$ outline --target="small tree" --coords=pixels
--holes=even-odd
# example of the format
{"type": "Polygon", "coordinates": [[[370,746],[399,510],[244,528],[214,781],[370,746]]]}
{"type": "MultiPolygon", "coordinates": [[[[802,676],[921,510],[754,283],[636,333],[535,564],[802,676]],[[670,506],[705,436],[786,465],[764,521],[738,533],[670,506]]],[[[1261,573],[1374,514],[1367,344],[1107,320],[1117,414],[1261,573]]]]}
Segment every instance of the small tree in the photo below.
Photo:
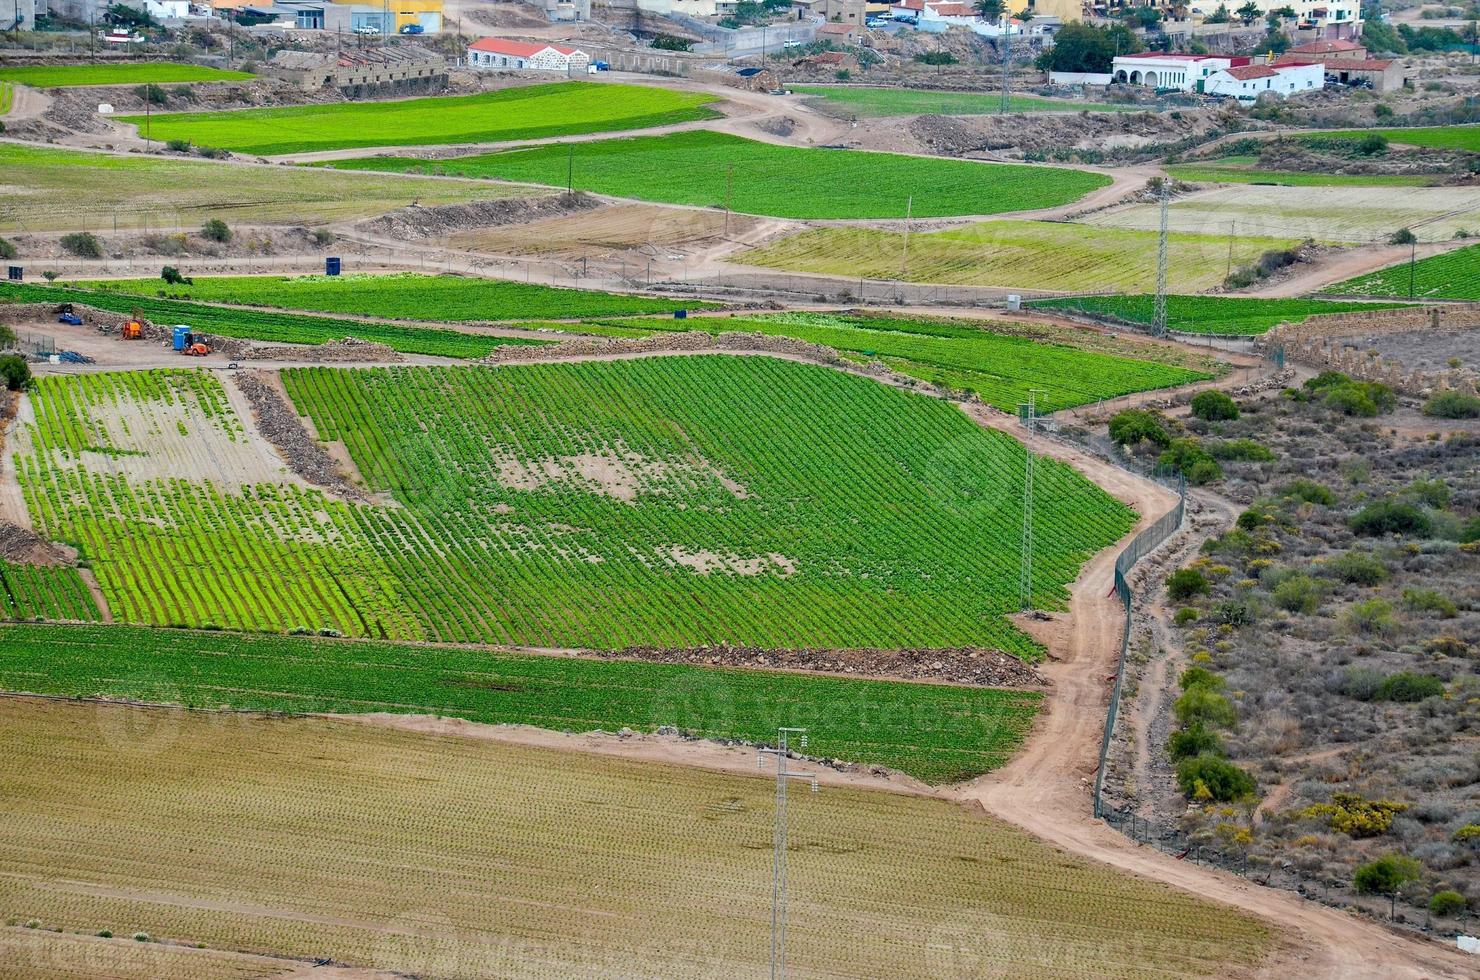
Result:
{"type": "Polygon", "coordinates": [[[101,243],[91,232],[79,232],[65,235],[60,239],[60,244],[64,251],[81,258],[95,259],[103,257],[104,251],[101,243]]]}
{"type": "Polygon", "coordinates": [[[193,280],[189,277],[183,276],[176,267],[164,266],[161,272],[161,278],[166,284],[175,285],[189,285],[193,284],[193,280]]]}
{"type": "Polygon", "coordinates": [[[1413,232],[1409,229],[1405,227],[1400,229],[1392,234],[1390,238],[1390,243],[1396,245],[1410,245],[1416,243],[1417,239],[1413,232]]]}
{"type": "Polygon", "coordinates": [[[0,324],[0,350],[13,348],[16,342],[17,337],[13,328],[4,324],[0,324]]]}
{"type": "Polygon", "coordinates": [[[21,391],[29,387],[31,380],[31,373],[28,363],[21,357],[14,354],[0,355],[0,379],[3,379],[6,388],[11,391],[21,391]]]}
{"type": "Polygon", "coordinates": [[[1210,390],[1198,393],[1191,401],[1191,413],[1201,419],[1209,421],[1233,420],[1239,418],[1239,408],[1232,398],[1220,391],[1210,390]]]}
{"type": "Polygon", "coordinates": [[[47,280],[48,283],[53,282],[58,278],[60,274],[54,270],[49,269],[42,272],[42,277],[47,280]]]}
{"type": "Polygon", "coordinates": [[[1390,919],[1395,917],[1396,898],[1403,886],[1419,879],[1422,871],[1420,864],[1415,859],[1392,853],[1360,866],[1356,869],[1353,880],[1358,893],[1390,896],[1390,919]]]}
{"type": "Polygon", "coordinates": [[[1252,0],[1245,3],[1235,12],[1246,27],[1262,14],[1262,8],[1252,0]]]}
{"type": "Polygon", "coordinates": [[[976,0],[975,9],[984,20],[991,23],[997,23],[1003,15],[1005,8],[1005,0],[976,0]]]}
{"type": "Polygon", "coordinates": [[[1108,430],[1110,438],[1118,444],[1133,446],[1143,441],[1164,447],[1170,445],[1171,439],[1157,414],[1146,410],[1130,409],[1116,414],[1109,422],[1108,430]]]}
{"type": "Polygon", "coordinates": [[[13,259],[17,257],[18,251],[13,243],[3,238],[0,238],[0,259],[13,259]]]}
{"type": "Polygon", "coordinates": [[[210,240],[221,243],[229,242],[232,237],[232,232],[224,221],[218,218],[211,218],[206,221],[202,228],[202,236],[210,240]]]}
{"type": "Polygon", "coordinates": [[[1432,896],[1429,903],[1430,914],[1440,917],[1456,916],[1465,909],[1467,903],[1463,895],[1453,890],[1441,890],[1432,896]]]}
{"type": "Polygon", "coordinates": [[[1198,569],[1184,568],[1171,573],[1167,582],[1167,591],[1170,598],[1175,601],[1183,602],[1195,596],[1207,594],[1210,590],[1210,586],[1205,576],[1198,569]]]}

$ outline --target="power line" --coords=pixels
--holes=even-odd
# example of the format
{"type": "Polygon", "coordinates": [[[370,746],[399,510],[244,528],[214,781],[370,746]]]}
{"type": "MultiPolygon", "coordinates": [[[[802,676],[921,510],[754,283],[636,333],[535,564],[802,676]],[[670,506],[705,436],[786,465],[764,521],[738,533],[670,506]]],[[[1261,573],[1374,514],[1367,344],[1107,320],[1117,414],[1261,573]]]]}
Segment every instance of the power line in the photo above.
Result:
{"type": "Polygon", "coordinates": [[[815,775],[791,770],[787,767],[790,735],[797,735],[799,748],[806,749],[808,740],[805,728],[780,727],[775,748],[761,746],[757,756],[757,769],[762,767],[766,754],[776,758],[776,795],[775,824],[773,832],[773,882],[771,940],[771,980],[782,980],[785,968],[785,950],[788,822],[787,824],[787,781],[794,778],[809,780],[812,792],[817,792],[818,784],[815,775]]]}

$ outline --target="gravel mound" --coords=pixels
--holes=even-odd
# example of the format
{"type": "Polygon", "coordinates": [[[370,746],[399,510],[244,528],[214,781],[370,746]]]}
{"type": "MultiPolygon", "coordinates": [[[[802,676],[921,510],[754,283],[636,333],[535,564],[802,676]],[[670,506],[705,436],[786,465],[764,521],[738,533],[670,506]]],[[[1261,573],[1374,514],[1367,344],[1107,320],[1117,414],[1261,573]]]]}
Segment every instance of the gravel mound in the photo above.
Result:
{"type": "Polygon", "coordinates": [[[294,473],[314,485],[356,502],[368,502],[369,498],[363,491],[346,480],[333,460],[320,444],[310,437],[297,413],[291,409],[275,389],[253,374],[239,373],[234,375],[236,384],[251,404],[259,430],[280,453],[294,473]]]}

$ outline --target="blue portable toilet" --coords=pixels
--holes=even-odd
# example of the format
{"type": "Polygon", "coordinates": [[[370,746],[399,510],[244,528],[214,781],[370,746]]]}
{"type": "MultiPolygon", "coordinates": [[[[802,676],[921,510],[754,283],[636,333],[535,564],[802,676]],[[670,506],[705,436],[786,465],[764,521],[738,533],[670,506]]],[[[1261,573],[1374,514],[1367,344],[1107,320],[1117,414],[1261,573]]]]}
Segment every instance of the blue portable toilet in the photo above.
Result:
{"type": "Polygon", "coordinates": [[[341,272],[341,257],[326,257],[325,262],[325,276],[339,276],[341,272]]]}
{"type": "Polygon", "coordinates": [[[675,319],[687,319],[687,309],[679,309],[674,311],[673,315],[675,319]]]}
{"type": "Polygon", "coordinates": [[[11,281],[23,281],[23,267],[19,266],[8,266],[8,279],[11,281]]]}
{"type": "Polygon", "coordinates": [[[183,351],[190,346],[192,339],[192,332],[190,327],[186,325],[176,325],[173,327],[172,338],[173,350],[178,352],[183,351]]]}

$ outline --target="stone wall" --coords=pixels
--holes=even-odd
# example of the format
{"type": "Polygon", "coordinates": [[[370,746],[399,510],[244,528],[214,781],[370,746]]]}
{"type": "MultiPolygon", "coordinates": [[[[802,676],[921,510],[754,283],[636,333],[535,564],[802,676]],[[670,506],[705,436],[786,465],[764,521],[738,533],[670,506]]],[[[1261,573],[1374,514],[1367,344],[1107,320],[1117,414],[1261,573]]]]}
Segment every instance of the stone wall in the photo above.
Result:
{"type": "Polygon", "coordinates": [[[1266,347],[1283,346],[1287,358],[1324,370],[1336,370],[1355,378],[1380,382],[1407,394],[1423,397],[1437,390],[1452,389],[1474,394],[1480,386],[1480,374],[1468,367],[1439,372],[1412,371],[1399,362],[1378,356],[1375,351],[1361,350],[1355,340],[1373,335],[1425,331],[1437,334],[1464,332],[1480,328],[1480,303],[1436,306],[1399,308],[1313,316],[1300,323],[1280,323],[1265,336],[1266,347]]]}

